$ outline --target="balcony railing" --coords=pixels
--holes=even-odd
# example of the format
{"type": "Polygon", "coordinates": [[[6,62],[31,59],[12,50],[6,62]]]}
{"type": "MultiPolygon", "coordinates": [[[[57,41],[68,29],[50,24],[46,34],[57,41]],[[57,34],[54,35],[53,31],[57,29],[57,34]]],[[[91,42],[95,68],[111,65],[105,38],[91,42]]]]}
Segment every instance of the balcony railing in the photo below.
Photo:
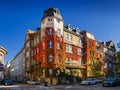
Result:
{"type": "Polygon", "coordinates": [[[81,64],[75,63],[66,63],[64,64],[66,68],[85,68],[85,64],[79,65],[81,64]]]}

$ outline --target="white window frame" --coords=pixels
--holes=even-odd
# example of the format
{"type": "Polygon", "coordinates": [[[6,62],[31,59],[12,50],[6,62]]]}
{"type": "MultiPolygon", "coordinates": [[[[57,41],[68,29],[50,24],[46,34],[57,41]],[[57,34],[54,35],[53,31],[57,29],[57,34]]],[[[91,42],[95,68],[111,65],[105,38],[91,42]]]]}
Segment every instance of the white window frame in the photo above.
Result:
{"type": "Polygon", "coordinates": [[[66,36],[66,40],[69,40],[69,34],[67,32],[66,36]]]}
{"type": "Polygon", "coordinates": [[[72,41],[73,38],[71,34],[69,36],[69,41],[72,41]]]}
{"type": "Polygon", "coordinates": [[[79,56],[82,52],[82,49],[80,48],[78,48],[78,54],[79,56]]]}
{"type": "Polygon", "coordinates": [[[50,22],[54,20],[52,18],[48,18],[48,22],[50,22]]]}
{"type": "Polygon", "coordinates": [[[51,42],[53,41],[49,41],[48,46],[50,48],[52,48],[53,43],[51,42]]]}
{"type": "Polygon", "coordinates": [[[69,52],[69,45],[66,45],[66,52],[69,52]]]}
{"type": "Polygon", "coordinates": [[[61,29],[58,28],[57,31],[57,36],[61,36],[61,29]]]}
{"type": "Polygon", "coordinates": [[[69,52],[72,53],[73,52],[73,48],[72,45],[69,45],[69,52]]]}
{"type": "Polygon", "coordinates": [[[60,47],[60,42],[58,42],[57,45],[57,49],[60,49],[61,45],[60,47]]]}
{"type": "Polygon", "coordinates": [[[49,28],[48,33],[48,35],[52,35],[52,28],[49,28]]]}
{"type": "Polygon", "coordinates": [[[78,44],[81,45],[82,45],[82,41],[81,38],[78,38],[78,44]]]}
{"type": "Polygon", "coordinates": [[[69,58],[70,63],[74,62],[73,61],[73,59],[71,58],[69,58]]]}
{"type": "Polygon", "coordinates": [[[48,62],[53,62],[53,56],[54,55],[50,54],[48,56],[48,62]]]}

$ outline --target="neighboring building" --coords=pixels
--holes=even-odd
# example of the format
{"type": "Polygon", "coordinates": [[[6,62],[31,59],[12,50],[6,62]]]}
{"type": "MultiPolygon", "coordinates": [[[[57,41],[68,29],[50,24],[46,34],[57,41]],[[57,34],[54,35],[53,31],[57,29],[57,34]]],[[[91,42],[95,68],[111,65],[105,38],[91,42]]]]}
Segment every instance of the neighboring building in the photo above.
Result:
{"type": "Polygon", "coordinates": [[[116,73],[115,68],[116,68],[115,61],[116,49],[114,44],[112,40],[106,42],[102,42],[104,46],[104,57],[105,65],[106,71],[105,69],[106,73],[107,74],[115,74],[116,73]]]}
{"type": "Polygon", "coordinates": [[[4,48],[0,46],[0,78],[4,78],[4,57],[7,53],[7,50],[4,48]]]}
{"type": "Polygon", "coordinates": [[[15,57],[10,63],[10,78],[12,78],[12,79],[17,81],[21,81],[23,77],[25,77],[24,73],[25,75],[24,70],[25,70],[24,67],[25,53],[25,49],[23,48],[15,57]]]}
{"type": "Polygon", "coordinates": [[[70,75],[77,76],[81,77],[86,76],[86,71],[85,73],[86,69],[86,65],[85,67],[86,62],[84,61],[82,57],[83,53],[83,45],[82,41],[83,35],[81,35],[79,30],[78,28],[74,28],[70,25],[68,25],[64,27],[64,34],[63,38],[64,36],[64,40],[65,52],[64,50],[65,56],[64,65],[66,69],[66,73],[67,72],[66,74],[70,74],[70,75]]]}
{"type": "Polygon", "coordinates": [[[7,62],[5,65],[5,78],[10,78],[10,62],[7,62]]]}

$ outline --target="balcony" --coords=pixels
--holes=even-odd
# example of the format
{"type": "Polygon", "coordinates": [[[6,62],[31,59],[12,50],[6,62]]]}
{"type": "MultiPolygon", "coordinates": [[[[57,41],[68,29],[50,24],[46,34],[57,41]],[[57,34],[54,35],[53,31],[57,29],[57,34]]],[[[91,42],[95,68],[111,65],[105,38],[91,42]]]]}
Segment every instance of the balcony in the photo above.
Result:
{"type": "Polygon", "coordinates": [[[82,65],[81,65],[77,63],[66,63],[64,64],[66,68],[70,68],[77,69],[86,68],[84,64],[82,65]]]}

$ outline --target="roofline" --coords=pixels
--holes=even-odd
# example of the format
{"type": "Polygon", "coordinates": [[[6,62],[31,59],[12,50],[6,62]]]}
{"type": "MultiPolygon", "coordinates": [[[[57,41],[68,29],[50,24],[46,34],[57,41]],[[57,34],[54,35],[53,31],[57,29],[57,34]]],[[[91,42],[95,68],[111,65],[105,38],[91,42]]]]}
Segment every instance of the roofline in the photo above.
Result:
{"type": "Polygon", "coordinates": [[[6,54],[9,52],[4,48],[4,47],[0,46],[0,50],[1,48],[4,52],[2,53],[6,54]]]}

